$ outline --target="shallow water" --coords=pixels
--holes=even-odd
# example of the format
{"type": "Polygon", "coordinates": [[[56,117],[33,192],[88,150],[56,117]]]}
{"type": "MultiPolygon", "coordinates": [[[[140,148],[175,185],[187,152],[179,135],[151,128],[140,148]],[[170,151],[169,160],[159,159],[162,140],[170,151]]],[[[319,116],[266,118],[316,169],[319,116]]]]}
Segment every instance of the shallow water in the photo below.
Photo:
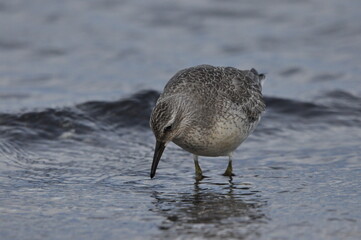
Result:
{"type": "Polygon", "coordinates": [[[152,1],[37,1],[0,1],[0,120],[0,239],[288,239],[359,239],[361,235],[361,147],[361,90],[359,81],[361,60],[359,3],[355,1],[256,1],[240,4],[236,1],[190,1],[174,2],[152,1]],[[150,181],[149,174],[155,140],[148,126],[149,113],[166,81],[179,69],[201,63],[236,66],[244,69],[252,67],[268,75],[264,90],[268,107],[258,128],[234,154],[234,169],[236,176],[231,179],[221,176],[227,164],[227,158],[200,158],[200,164],[207,178],[195,181],[192,155],[171,144],[166,149],[155,178],[150,181]]]}

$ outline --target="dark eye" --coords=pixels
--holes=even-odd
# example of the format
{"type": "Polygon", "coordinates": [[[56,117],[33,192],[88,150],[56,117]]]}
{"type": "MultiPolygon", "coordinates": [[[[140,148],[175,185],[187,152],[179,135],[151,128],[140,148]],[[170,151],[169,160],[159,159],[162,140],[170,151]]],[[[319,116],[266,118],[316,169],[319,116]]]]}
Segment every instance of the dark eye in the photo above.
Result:
{"type": "Polygon", "coordinates": [[[164,132],[167,132],[171,130],[172,128],[172,126],[170,125],[164,128],[164,132]]]}

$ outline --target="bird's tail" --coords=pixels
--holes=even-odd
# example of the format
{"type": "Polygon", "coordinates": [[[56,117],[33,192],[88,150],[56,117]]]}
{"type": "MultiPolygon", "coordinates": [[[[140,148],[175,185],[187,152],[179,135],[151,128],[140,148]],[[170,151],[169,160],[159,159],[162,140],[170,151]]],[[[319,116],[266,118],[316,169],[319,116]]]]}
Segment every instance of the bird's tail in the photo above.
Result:
{"type": "Polygon", "coordinates": [[[263,73],[259,74],[256,69],[252,68],[250,71],[256,76],[258,76],[258,80],[263,87],[263,85],[266,75],[263,73]]]}

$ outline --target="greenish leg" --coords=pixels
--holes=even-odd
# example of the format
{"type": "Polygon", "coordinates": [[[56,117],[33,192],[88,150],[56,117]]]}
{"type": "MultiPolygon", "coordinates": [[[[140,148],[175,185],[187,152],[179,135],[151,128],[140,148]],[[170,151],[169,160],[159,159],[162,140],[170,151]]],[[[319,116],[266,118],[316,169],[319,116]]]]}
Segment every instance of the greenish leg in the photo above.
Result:
{"type": "Polygon", "coordinates": [[[197,155],[193,155],[194,158],[195,170],[196,179],[202,179],[203,177],[202,171],[199,165],[198,161],[198,157],[197,155]]]}
{"type": "Polygon", "coordinates": [[[228,177],[236,176],[233,174],[232,161],[232,156],[230,153],[229,158],[229,160],[227,168],[223,175],[226,176],[230,176],[228,177]]]}

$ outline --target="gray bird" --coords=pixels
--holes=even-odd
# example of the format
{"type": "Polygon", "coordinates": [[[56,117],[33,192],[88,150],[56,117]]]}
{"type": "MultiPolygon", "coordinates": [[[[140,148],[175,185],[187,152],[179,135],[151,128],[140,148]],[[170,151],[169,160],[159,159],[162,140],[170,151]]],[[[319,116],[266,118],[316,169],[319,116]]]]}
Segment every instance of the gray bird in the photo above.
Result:
{"type": "Polygon", "coordinates": [[[182,70],[176,73],[166,85],[163,92],[157,101],[150,118],[150,126],[156,138],[156,145],[150,175],[152,179],[155,175],[157,167],[166,145],[171,141],[185,150],[193,154],[196,178],[202,180],[203,174],[198,162],[198,156],[208,156],[212,157],[223,156],[229,156],[228,166],[224,174],[226,176],[232,176],[232,153],[249,135],[255,128],[260,119],[262,113],[265,109],[265,104],[262,95],[261,81],[265,78],[264,74],[260,74],[254,69],[244,71],[231,67],[216,67],[209,65],[201,65],[182,70]]]}

